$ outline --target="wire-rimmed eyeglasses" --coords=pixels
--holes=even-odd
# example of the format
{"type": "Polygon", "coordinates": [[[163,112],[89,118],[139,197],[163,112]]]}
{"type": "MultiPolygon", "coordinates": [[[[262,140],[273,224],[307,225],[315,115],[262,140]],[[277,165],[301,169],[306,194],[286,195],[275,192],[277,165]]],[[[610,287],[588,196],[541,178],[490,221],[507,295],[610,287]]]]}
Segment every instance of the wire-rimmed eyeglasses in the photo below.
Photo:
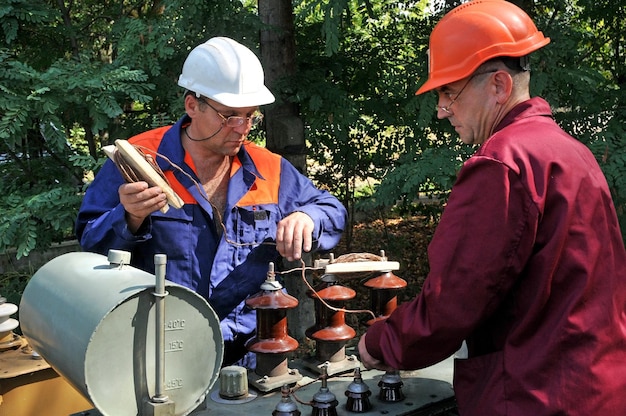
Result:
{"type": "Polygon", "coordinates": [[[232,116],[227,117],[223,115],[215,108],[203,97],[196,97],[197,100],[202,103],[207,105],[216,112],[218,116],[222,119],[222,125],[224,125],[231,128],[235,128],[249,123],[253,127],[261,123],[263,119],[263,114],[257,111],[250,116],[251,117],[232,116]]]}
{"type": "Polygon", "coordinates": [[[487,71],[473,74],[468,80],[465,84],[456,95],[453,99],[452,97],[454,93],[447,92],[443,92],[444,95],[450,99],[450,103],[444,106],[436,105],[434,109],[438,111],[439,109],[443,110],[446,114],[453,114],[450,109],[452,106],[458,99],[461,94],[469,84],[474,78],[480,75],[488,74],[498,72],[498,68],[493,70],[487,71]]]}

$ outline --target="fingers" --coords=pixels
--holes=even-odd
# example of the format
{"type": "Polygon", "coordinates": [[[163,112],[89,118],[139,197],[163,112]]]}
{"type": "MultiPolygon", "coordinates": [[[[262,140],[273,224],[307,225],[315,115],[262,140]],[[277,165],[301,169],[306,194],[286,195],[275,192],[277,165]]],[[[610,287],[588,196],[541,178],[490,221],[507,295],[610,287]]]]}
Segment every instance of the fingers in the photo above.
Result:
{"type": "Polygon", "coordinates": [[[395,369],[385,364],[381,361],[371,356],[367,350],[365,340],[367,333],[366,333],[361,336],[358,344],[359,358],[361,362],[366,369],[376,369],[384,371],[394,371],[395,369]]]}
{"type": "Polygon", "coordinates": [[[302,257],[302,252],[309,252],[312,248],[312,234],[314,230],[314,222],[308,215],[302,212],[294,212],[280,221],[277,226],[276,242],[278,251],[280,255],[286,258],[290,261],[298,260],[302,257]]]}
{"type": "Polygon", "coordinates": [[[127,183],[120,186],[118,190],[120,201],[128,215],[127,216],[129,228],[134,232],[140,226],[144,219],[152,213],[160,209],[167,204],[167,198],[160,187],[149,187],[146,182],[137,182],[133,183],[127,183]]]}

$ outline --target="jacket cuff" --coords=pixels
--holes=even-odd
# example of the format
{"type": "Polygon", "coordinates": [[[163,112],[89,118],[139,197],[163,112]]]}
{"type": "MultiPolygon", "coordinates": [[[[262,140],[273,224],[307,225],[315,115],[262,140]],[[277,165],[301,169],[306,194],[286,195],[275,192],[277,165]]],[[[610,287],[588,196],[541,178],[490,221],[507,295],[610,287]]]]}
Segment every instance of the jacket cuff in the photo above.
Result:
{"type": "Polygon", "coordinates": [[[126,213],[124,208],[120,203],[111,213],[114,217],[112,227],[118,237],[125,241],[145,241],[151,237],[150,230],[151,232],[151,220],[148,216],[134,235],[129,229],[127,224],[125,215],[126,213]]]}

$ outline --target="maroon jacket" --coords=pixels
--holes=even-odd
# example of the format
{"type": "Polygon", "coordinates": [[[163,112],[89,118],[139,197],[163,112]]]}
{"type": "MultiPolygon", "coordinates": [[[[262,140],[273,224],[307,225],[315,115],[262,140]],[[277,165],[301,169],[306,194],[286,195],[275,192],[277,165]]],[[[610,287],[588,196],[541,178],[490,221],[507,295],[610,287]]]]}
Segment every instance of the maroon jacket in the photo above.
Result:
{"type": "Polygon", "coordinates": [[[387,320],[373,325],[367,332],[366,346],[371,355],[398,369],[417,369],[433,364],[453,354],[466,339],[470,358],[455,360],[454,386],[461,415],[498,416],[589,415],[626,416],[626,253],[607,183],[594,157],[587,147],[562,131],[552,119],[549,105],[542,98],[534,98],[515,107],[498,126],[495,132],[463,166],[429,248],[430,272],[421,292],[415,299],[398,307],[387,320]]]}

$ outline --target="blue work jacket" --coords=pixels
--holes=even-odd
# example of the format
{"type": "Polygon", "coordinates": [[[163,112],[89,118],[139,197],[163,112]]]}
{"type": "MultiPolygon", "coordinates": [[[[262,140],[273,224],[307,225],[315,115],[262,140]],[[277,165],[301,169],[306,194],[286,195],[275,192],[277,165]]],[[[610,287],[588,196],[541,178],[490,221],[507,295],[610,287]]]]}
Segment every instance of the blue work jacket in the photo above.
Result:
{"type": "Polygon", "coordinates": [[[194,290],[208,300],[220,318],[224,341],[233,341],[241,334],[250,335],[256,327],[255,313],[245,305],[245,298],[258,292],[267,274],[269,263],[280,259],[275,244],[277,222],[297,210],[309,215],[315,223],[313,250],[324,251],[330,250],[339,242],[347,217],[345,207],[330,193],[316,188],[313,183],[285,159],[252,143],[246,143],[234,159],[227,192],[227,204],[221,220],[217,219],[181,142],[180,129],[191,121],[185,115],[174,126],[158,128],[131,138],[129,142],[144,150],[150,148],[157,153],[156,160],[174,189],[185,202],[181,209],[170,208],[166,213],[154,211],[134,235],[128,230],[125,218],[125,211],[119,200],[118,188],[124,181],[116,166],[109,160],[104,165],[87,190],[78,215],[76,226],[77,237],[84,250],[106,254],[110,248],[132,252],[132,265],[154,274],[154,254],[167,255],[166,278],[194,290]]]}

